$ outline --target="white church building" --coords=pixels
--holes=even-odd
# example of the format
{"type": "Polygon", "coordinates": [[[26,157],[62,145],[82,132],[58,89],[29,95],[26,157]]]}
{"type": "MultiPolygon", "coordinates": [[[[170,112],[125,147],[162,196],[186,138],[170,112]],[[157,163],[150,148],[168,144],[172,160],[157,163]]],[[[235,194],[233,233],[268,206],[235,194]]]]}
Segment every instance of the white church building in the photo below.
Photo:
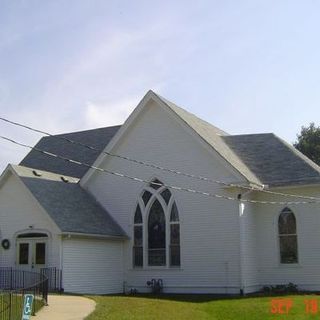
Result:
{"type": "Polygon", "coordinates": [[[181,293],[210,293],[235,294],[256,292],[266,285],[294,283],[301,289],[320,291],[320,199],[320,168],[287,143],[271,133],[263,134],[230,135],[182,109],[151,91],[149,91],[123,125],[45,137],[37,143],[36,148],[61,156],[59,158],[33,150],[17,165],[8,165],[0,179],[0,267],[13,267],[18,269],[35,270],[46,267],[54,267],[62,270],[62,286],[66,292],[104,294],[135,290],[139,292],[151,292],[147,282],[153,279],[161,279],[164,292],[181,293]],[[81,165],[63,160],[62,156],[85,164],[81,165]]]}

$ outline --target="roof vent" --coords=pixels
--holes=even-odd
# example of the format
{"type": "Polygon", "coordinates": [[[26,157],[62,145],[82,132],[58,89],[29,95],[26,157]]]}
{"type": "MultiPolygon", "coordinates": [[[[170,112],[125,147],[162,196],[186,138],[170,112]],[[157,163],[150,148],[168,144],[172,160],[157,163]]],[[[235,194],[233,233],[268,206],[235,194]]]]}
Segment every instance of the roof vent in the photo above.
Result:
{"type": "Polygon", "coordinates": [[[35,170],[32,170],[32,172],[35,176],[39,177],[43,175],[42,174],[35,170]]]}
{"type": "Polygon", "coordinates": [[[61,176],[61,180],[66,183],[70,182],[69,181],[68,179],[63,176],[61,176]]]}

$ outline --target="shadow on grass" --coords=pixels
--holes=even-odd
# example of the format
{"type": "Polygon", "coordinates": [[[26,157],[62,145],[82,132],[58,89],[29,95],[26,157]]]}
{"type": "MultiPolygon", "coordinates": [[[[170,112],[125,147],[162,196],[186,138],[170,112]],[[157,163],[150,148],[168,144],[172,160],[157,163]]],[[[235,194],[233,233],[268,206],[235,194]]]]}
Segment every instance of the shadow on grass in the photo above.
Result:
{"type": "Polygon", "coordinates": [[[113,295],[106,295],[104,296],[117,297],[123,297],[135,299],[139,298],[157,300],[164,300],[181,302],[198,303],[205,303],[213,301],[230,300],[238,300],[255,299],[279,297],[283,297],[297,295],[319,295],[319,293],[313,293],[301,292],[299,293],[275,294],[267,294],[257,293],[244,296],[236,295],[200,294],[140,294],[135,294],[127,295],[123,294],[113,295]]]}
{"type": "Polygon", "coordinates": [[[164,300],[180,302],[200,303],[204,303],[212,301],[227,300],[242,300],[256,298],[267,298],[276,297],[280,295],[251,295],[246,296],[232,295],[210,294],[164,294],[138,293],[134,294],[127,295],[123,294],[111,295],[104,295],[111,297],[122,297],[136,299],[142,298],[140,299],[160,300],[164,300]]]}

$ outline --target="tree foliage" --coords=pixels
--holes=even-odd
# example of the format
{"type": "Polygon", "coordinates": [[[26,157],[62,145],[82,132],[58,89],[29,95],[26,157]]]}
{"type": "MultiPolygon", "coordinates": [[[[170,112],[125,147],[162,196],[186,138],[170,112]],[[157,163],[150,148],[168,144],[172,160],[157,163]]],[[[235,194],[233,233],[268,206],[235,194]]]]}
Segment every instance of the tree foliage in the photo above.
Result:
{"type": "Polygon", "coordinates": [[[305,155],[313,161],[319,165],[320,165],[320,127],[314,126],[316,125],[312,122],[309,126],[306,127],[302,126],[300,134],[297,134],[297,140],[294,144],[295,149],[296,148],[305,155]]]}

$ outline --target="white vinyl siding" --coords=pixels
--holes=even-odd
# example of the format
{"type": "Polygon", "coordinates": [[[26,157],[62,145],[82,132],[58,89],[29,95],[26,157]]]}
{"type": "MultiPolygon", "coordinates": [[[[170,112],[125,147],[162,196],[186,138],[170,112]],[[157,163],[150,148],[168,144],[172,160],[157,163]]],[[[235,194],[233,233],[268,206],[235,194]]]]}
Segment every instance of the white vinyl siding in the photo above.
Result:
{"type": "Polygon", "coordinates": [[[9,173],[7,180],[0,188],[0,222],[1,239],[9,239],[11,244],[10,249],[4,250],[1,246],[0,251],[0,267],[17,267],[16,262],[17,253],[16,250],[16,236],[18,232],[41,232],[48,233],[47,254],[47,266],[60,268],[60,231],[47,215],[47,214],[30,193],[23,183],[15,176],[9,173]]]}
{"type": "MultiPolygon", "coordinates": [[[[281,264],[280,259],[278,227],[279,214],[287,206],[283,205],[256,205],[255,208],[258,217],[257,222],[257,246],[259,249],[259,261],[258,265],[260,282],[263,285],[287,284],[291,282],[297,285],[300,289],[320,291],[320,257],[318,253],[320,252],[320,213],[319,204],[302,204],[298,205],[290,205],[290,208],[294,213],[296,220],[298,247],[298,255],[299,259],[298,263],[292,264],[281,264]]],[[[318,197],[320,196],[319,191],[315,188],[302,188],[282,190],[280,192],[303,194],[318,197]]],[[[270,197],[260,195],[259,200],[266,199],[270,199],[270,197]]],[[[277,197],[273,197],[274,200],[284,200],[284,198],[277,197]]]]}
{"type": "Polygon", "coordinates": [[[123,292],[123,254],[122,247],[123,245],[121,241],[113,241],[73,238],[69,239],[67,238],[63,240],[63,285],[65,292],[81,293],[102,294],[120,293],[123,292]]]}
{"type": "MultiPolygon", "coordinates": [[[[238,203],[184,192],[175,190],[171,190],[179,211],[180,223],[181,262],[180,268],[153,267],[136,270],[132,268],[132,240],[124,248],[127,288],[135,287],[140,291],[150,290],[146,285],[147,280],[154,278],[163,278],[164,290],[174,292],[194,292],[239,293],[239,230],[238,203]]],[[[128,131],[113,153],[119,154],[183,171],[231,182],[240,181],[238,177],[218,155],[212,153],[193,135],[166,111],[158,106],[150,104],[128,131]]],[[[124,229],[131,239],[133,238],[133,218],[139,196],[146,185],[110,175],[95,173],[84,186],[112,214],[115,219],[124,229]]],[[[165,184],[187,187],[208,192],[229,195],[237,197],[237,193],[224,190],[218,185],[168,173],[118,159],[108,157],[101,167],[114,171],[142,178],[149,181],[156,177],[165,184]]]]}

